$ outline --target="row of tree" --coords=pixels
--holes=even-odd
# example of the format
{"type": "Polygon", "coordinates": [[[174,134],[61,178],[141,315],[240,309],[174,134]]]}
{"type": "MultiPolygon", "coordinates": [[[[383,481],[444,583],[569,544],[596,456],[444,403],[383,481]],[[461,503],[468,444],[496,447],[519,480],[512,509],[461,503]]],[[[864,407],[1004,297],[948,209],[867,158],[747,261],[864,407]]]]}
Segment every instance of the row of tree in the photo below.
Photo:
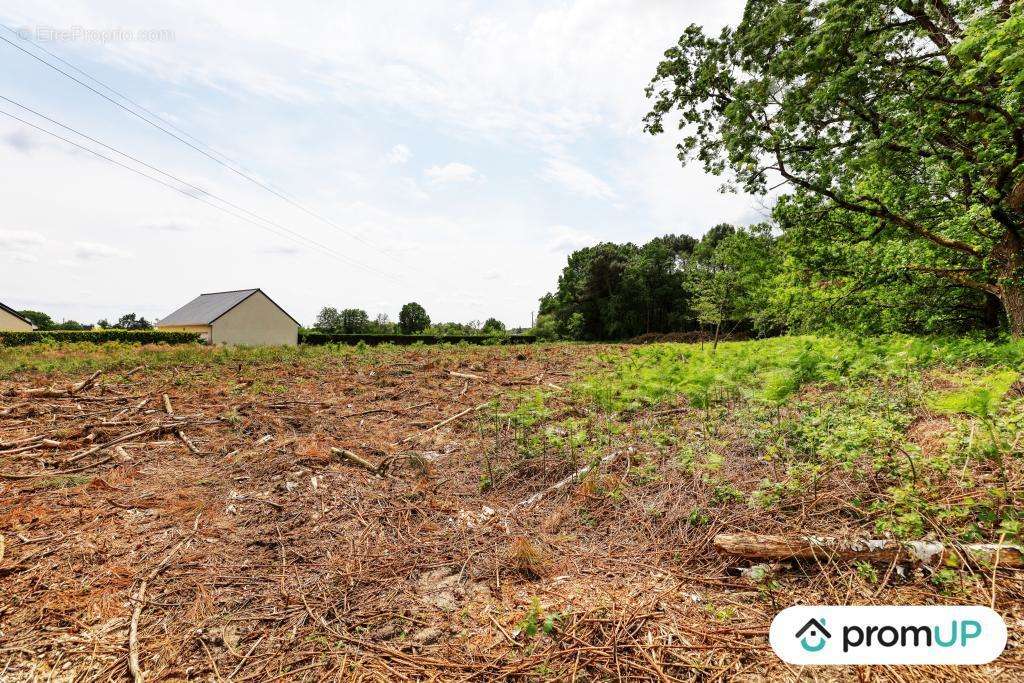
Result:
{"type": "Polygon", "coordinates": [[[113,325],[106,319],[102,319],[93,325],[70,320],[59,322],[54,321],[50,315],[44,312],[31,310],[18,311],[21,316],[33,323],[38,330],[69,330],[74,331],[91,330],[96,328],[105,329],[148,330],[154,327],[145,317],[132,313],[122,315],[113,325]]]}
{"type": "Polygon", "coordinates": [[[643,245],[604,243],[573,252],[560,276],[557,289],[542,298],[535,332],[542,337],[584,340],[622,340],[649,333],[703,332],[710,338],[739,333],[759,335],[846,330],[867,334],[894,332],[931,333],[959,333],[972,330],[995,332],[1006,327],[1006,319],[991,298],[968,288],[945,285],[928,273],[908,272],[896,263],[879,258],[870,245],[810,237],[802,224],[766,223],[739,228],[724,223],[709,229],[701,239],[667,234],[643,245]]]}
{"type": "Polygon", "coordinates": [[[718,336],[722,331],[773,331],[776,323],[763,313],[764,275],[778,264],[776,240],[766,223],[739,230],[725,223],[711,228],[700,240],[684,235],[665,235],[643,245],[604,243],[573,252],[559,279],[557,290],[542,297],[535,331],[543,337],[589,340],[625,339],[648,333],[688,332],[703,329],[718,336]]]}
{"type": "Polygon", "coordinates": [[[381,313],[371,319],[365,310],[354,308],[339,309],[332,307],[325,307],[319,312],[313,329],[324,332],[347,334],[420,334],[443,335],[498,334],[505,332],[505,325],[495,318],[490,318],[483,322],[456,323],[452,322],[432,324],[431,319],[422,305],[411,301],[401,308],[398,322],[391,322],[387,313],[381,313]]]}

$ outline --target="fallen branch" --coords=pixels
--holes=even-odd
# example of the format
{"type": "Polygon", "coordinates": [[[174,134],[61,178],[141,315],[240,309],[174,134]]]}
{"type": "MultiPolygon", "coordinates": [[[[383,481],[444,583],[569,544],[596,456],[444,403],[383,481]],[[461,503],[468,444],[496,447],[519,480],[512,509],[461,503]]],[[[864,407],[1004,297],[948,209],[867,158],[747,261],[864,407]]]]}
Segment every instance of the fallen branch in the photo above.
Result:
{"type": "Polygon", "coordinates": [[[160,432],[172,428],[167,425],[157,425],[123,435],[102,444],[95,445],[67,459],[65,463],[72,463],[93,454],[125,442],[131,441],[138,437],[160,432]]]}
{"type": "Polygon", "coordinates": [[[140,365],[131,369],[125,373],[122,377],[123,380],[129,378],[141,370],[145,369],[145,365],[140,365]]]}
{"type": "Polygon", "coordinates": [[[134,597],[135,603],[130,623],[129,636],[129,669],[133,679],[134,683],[144,683],[144,675],[141,669],[139,658],[138,623],[143,607],[147,580],[143,579],[140,584],[139,589],[134,597]]]}
{"type": "Polygon", "coordinates": [[[241,669],[252,653],[264,638],[266,634],[262,634],[252,645],[229,675],[228,674],[227,680],[233,680],[235,676],[241,669]]]}
{"type": "Polygon", "coordinates": [[[45,477],[51,477],[77,473],[85,471],[104,464],[112,460],[114,456],[109,456],[95,462],[76,468],[64,470],[56,470],[39,472],[27,474],[0,473],[0,478],[7,480],[26,480],[45,477]]]}
{"type": "Polygon", "coordinates": [[[0,451],[0,455],[11,455],[27,451],[33,450],[39,447],[44,446],[55,448],[60,448],[60,442],[54,440],[41,437],[38,437],[38,439],[13,449],[9,450],[0,451]]]}
{"type": "Polygon", "coordinates": [[[129,635],[129,659],[128,664],[134,683],[144,683],[144,674],[141,668],[139,655],[138,624],[144,604],[144,597],[148,581],[154,579],[167,565],[178,550],[195,535],[198,526],[199,518],[197,515],[192,533],[173,547],[159,564],[151,570],[141,582],[135,598],[135,604],[130,622],[129,635]]]}
{"type": "Polygon", "coordinates": [[[35,442],[41,441],[44,437],[40,434],[10,441],[0,441],[0,449],[4,449],[16,447],[35,442]]]}
{"type": "Polygon", "coordinates": [[[968,557],[980,565],[992,566],[997,558],[1001,567],[1024,568],[1024,550],[1019,546],[1007,544],[946,544],[930,541],[863,540],[811,536],[795,537],[746,533],[715,535],[714,545],[720,552],[753,559],[772,560],[796,559],[813,561],[818,560],[863,561],[882,563],[917,563],[934,566],[948,565],[955,566],[961,557],[968,557]]]}
{"type": "Polygon", "coordinates": [[[30,405],[26,402],[22,402],[13,404],[1,410],[0,411],[0,416],[7,416],[11,414],[15,409],[25,406],[30,405]]]}
{"type": "Polygon", "coordinates": [[[36,398],[52,398],[72,396],[91,387],[102,373],[102,370],[98,370],[86,379],[80,382],[63,389],[51,387],[45,387],[10,391],[7,395],[36,398]]]}
{"type": "Polygon", "coordinates": [[[342,457],[344,460],[363,468],[376,474],[383,474],[382,464],[377,465],[349,450],[331,447],[331,452],[342,457]]]}
{"type": "Polygon", "coordinates": [[[483,380],[484,378],[480,376],[468,373],[464,373],[453,371],[449,371],[450,376],[466,379],[479,380],[483,380]]]}
{"type": "MultiPolygon", "coordinates": [[[[190,451],[195,455],[202,455],[202,453],[184,432],[179,427],[173,431],[190,451]]],[[[173,418],[174,414],[171,402],[169,397],[166,393],[162,396],[165,409],[167,415],[173,418]]]]}
{"type": "Polygon", "coordinates": [[[474,407],[468,408],[418,433],[405,438],[396,443],[396,445],[410,441],[420,437],[452,422],[472,412],[480,410],[491,404],[489,400],[474,407]]]}
{"type": "Polygon", "coordinates": [[[616,451],[596,461],[584,466],[572,474],[559,481],[546,489],[532,495],[516,504],[510,511],[522,507],[531,507],[548,494],[559,490],[583,477],[593,469],[599,466],[608,464],[615,460],[619,455],[620,451],[616,451]]]}

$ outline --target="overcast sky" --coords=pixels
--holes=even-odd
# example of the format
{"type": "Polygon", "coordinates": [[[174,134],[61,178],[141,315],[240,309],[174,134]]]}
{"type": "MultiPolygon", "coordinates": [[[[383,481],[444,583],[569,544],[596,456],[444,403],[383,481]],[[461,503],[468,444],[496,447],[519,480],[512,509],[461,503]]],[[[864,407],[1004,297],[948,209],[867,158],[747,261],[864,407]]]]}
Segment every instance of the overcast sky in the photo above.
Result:
{"type": "MultiPolygon", "coordinates": [[[[18,309],[33,308],[87,323],[133,311],[157,319],[201,293],[259,286],[299,320],[310,324],[321,306],[356,307],[396,317],[401,304],[416,299],[436,321],[500,318],[510,325],[527,324],[541,294],[553,289],[568,252],[600,240],[640,242],[670,232],[700,235],[716,222],[752,223],[765,213],[756,198],[717,193],[722,180],[677,164],[672,135],[653,138],[642,133],[641,118],[649,107],[643,91],[662,53],[691,21],[716,30],[739,19],[741,0],[513,2],[168,2],[7,1],[0,11],[1,21],[245,167],[245,173],[303,206],[310,214],[170,137],[0,40],[0,93],[332,250],[280,236],[140,177],[0,115],[0,301],[18,309]]],[[[0,109],[95,147],[2,99],[0,109]]],[[[1,27],[0,34],[32,52],[33,47],[1,27]]],[[[34,52],[83,80],[87,79],[43,53],[34,52]]]]}

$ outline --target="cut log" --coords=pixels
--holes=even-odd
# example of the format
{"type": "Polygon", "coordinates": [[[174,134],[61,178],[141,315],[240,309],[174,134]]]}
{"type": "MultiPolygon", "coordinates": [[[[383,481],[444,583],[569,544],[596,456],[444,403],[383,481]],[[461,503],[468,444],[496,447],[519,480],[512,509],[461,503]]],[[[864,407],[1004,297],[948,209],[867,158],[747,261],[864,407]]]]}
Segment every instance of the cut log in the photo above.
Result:
{"type": "Polygon", "coordinates": [[[713,545],[721,552],[752,559],[769,560],[794,559],[812,561],[864,561],[882,563],[905,562],[934,566],[962,564],[964,558],[986,567],[994,566],[998,560],[998,567],[1024,568],[1024,549],[1017,545],[976,543],[972,544],[947,544],[931,541],[900,541],[884,539],[854,539],[831,537],[766,535],[750,533],[716,534],[713,545]]]}

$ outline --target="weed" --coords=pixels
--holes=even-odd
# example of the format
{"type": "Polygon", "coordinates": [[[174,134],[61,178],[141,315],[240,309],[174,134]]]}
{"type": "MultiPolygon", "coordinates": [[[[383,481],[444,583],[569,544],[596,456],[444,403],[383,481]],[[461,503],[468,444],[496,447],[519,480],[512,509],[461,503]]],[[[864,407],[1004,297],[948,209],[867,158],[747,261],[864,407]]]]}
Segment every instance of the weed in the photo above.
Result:
{"type": "Polygon", "coordinates": [[[529,578],[537,579],[546,574],[549,562],[542,550],[524,537],[519,536],[513,539],[508,555],[508,560],[512,568],[517,572],[529,578]]]}
{"type": "Polygon", "coordinates": [[[33,490],[54,490],[70,488],[90,483],[94,477],[90,475],[55,475],[55,476],[39,478],[34,480],[27,485],[27,488],[33,490]]]}
{"type": "Polygon", "coordinates": [[[531,639],[542,633],[549,636],[555,633],[558,622],[565,615],[558,613],[547,613],[543,610],[539,598],[535,596],[531,601],[531,605],[527,613],[514,630],[513,635],[521,634],[531,639]]]}
{"type": "Polygon", "coordinates": [[[871,585],[876,585],[879,581],[879,576],[877,570],[870,562],[862,561],[855,561],[854,563],[855,571],[860,578],[871,585]]]}

